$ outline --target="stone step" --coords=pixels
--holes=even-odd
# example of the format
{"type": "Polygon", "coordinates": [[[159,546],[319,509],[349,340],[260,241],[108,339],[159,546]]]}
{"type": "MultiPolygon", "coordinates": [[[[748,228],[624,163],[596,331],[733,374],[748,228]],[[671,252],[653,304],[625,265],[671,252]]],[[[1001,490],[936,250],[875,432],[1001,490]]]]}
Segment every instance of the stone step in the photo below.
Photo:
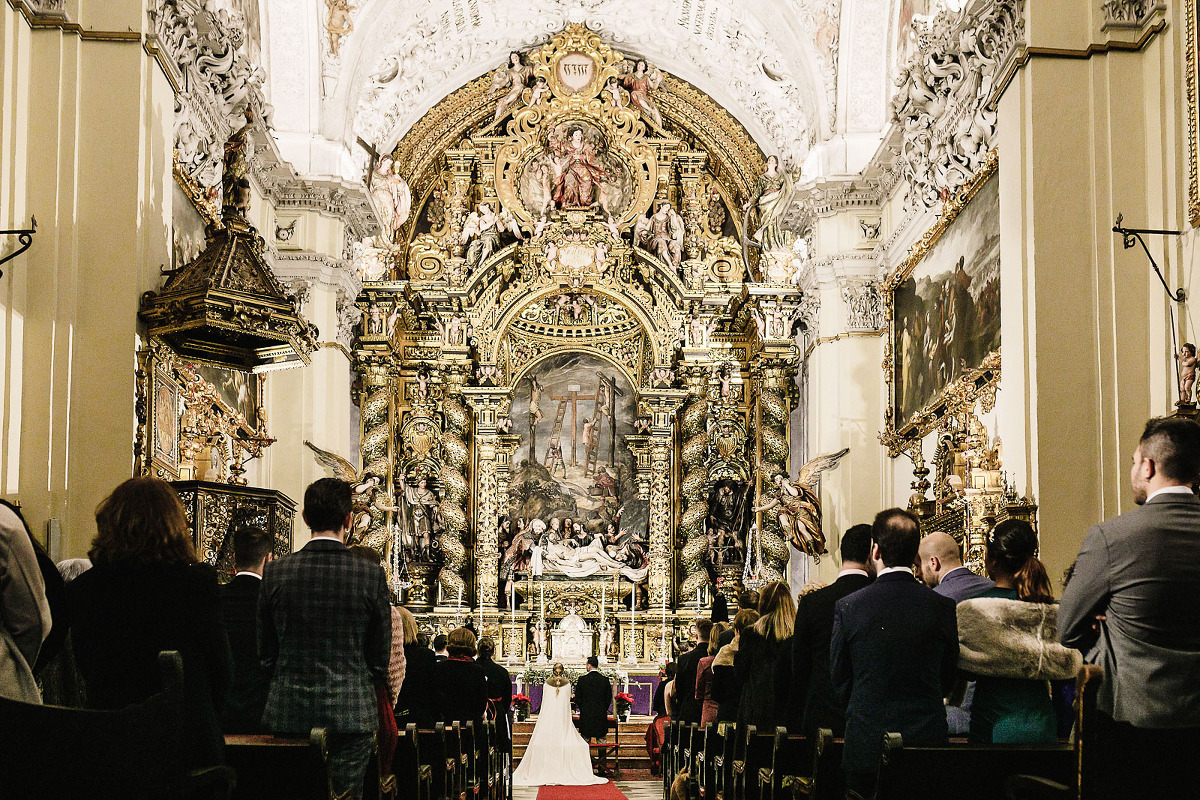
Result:
{"type": "MultiPolygon", "coordinates": [[[[628,769],[649,769],[649,762],[645,748],[645,732],[653,718],[646,716],[632,716],[629,721],[619,723],[619,743],[622,766],[628,769]]],[[[527,721],[515,723],[513,733],[513,755],[515,764],[523,756],[533,732],[537,717],[533,715],[527,721]]]]}

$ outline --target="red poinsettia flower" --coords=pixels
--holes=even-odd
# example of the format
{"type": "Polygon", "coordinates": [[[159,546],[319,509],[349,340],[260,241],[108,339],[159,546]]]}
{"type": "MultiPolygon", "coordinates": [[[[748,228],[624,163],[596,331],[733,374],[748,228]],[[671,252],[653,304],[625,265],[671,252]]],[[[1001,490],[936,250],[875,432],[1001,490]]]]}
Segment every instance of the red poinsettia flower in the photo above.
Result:
{"type": "Polygon", "coordinates": [[[521,706],[529,706],[531,703],[531,698],[523,693],[519,693],[513,697],[512,703],[514,707],[521,706]]]}
{"type": "Polygon", "coordinates": [[[622,692],[616,695],[616,702],[628,705],[632,705],[634,701],[633,696],[627,693],[622,692]]]}

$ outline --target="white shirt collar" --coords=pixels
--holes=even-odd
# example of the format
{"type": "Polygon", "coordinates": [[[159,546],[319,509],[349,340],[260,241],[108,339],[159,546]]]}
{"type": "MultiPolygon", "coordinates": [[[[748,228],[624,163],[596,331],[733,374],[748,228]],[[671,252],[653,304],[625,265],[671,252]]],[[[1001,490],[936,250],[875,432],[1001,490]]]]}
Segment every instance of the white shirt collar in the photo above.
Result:
{"type": "Polygon", "coordinates": [[[1173,485],[1171,486],[1163,487],[1147,496],[1146,502],[1148,502],[1157,496],[1165,494],[1192,494],[1191,487],[1180,485],[1173,485]]]}
{"type": "Polygon", "coordinates": [[[339,536],[328,534],[316,534],[311,536],[310,541],[325,540],[334,541],[345,544],[339,536]]]}
{"type": "Polygon", "coordinates": [[[835,580],[848,575],[859,575],[865,577],[869,577],[869,573],[865,570],[856,568],[849,568],[847,569],[842,569],[838,574],[835,580]]]}
{"type": "Polygon", "coordinates": [[[245,575],[251,576],[260,580],[263,579],[261,575],[255,572],[251,571],[238,571],[234,577],[239,577],[245,575]]]}
{"type": "Polygon", "coordinates": [[[893,567],[887,567],[878,571],[877,574],[877,578],[890,573],[899,572],[907,572],[910,576],[914,575],[912,567],[898,566],[893,567]]]}

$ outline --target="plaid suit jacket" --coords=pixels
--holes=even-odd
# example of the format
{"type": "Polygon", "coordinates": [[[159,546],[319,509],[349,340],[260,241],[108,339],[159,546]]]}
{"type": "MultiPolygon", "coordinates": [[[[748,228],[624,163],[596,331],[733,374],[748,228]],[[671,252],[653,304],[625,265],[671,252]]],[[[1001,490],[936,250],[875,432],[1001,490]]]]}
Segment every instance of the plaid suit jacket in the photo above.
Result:
{"type": "Polygon", "coordinates": [[[352,555],[344,544],[328,538],[310,541],[301,551],[268,564],[264,573],[258,609],[259,623],[259,654],[264,667],[272,676],[262,723],[276,733],[303,733],[318,725],[336,732],[371,732],[377,730],[378,720],[375,685],[386,685],[391,643],[391,619],[385,575],[381,568],[352,555]]]}

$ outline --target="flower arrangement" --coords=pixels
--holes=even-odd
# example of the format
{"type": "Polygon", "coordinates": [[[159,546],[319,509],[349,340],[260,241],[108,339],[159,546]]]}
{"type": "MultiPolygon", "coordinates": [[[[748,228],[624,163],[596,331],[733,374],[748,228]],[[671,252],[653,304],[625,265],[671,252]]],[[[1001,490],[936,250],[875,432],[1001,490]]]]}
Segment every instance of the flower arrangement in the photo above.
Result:
{"type": "Polygon", "coordinates": [[[621,692],[616,695],[615,700],[615,704],[616,710],[619,715],[628,715],[634,701],[634,698],[629,693],[621,692]]]}
{"type": "MultiPolygon", "coordinates": [[[[521,675],[522,682],[527,685],[536,685],[543,684],[552,674],[552,667],[543,668],[529,667],[521,675]]],[[[564,671],[565,676],[573,685],[579,677],[586,673],[586,669],[570,666],[565,666],[564,671]]],[[[598,671],[611,681],[616,682],[621,679],[617,672],[610,668],[603,668],[598,671]]]]}
{"type": "Polygon", "coordinates": [[[528,716],[531,704],[531,698],[523,693],[518,693],[513,698],[512,705],[516,712],[518,719],[523,720],[528,716]]]}

